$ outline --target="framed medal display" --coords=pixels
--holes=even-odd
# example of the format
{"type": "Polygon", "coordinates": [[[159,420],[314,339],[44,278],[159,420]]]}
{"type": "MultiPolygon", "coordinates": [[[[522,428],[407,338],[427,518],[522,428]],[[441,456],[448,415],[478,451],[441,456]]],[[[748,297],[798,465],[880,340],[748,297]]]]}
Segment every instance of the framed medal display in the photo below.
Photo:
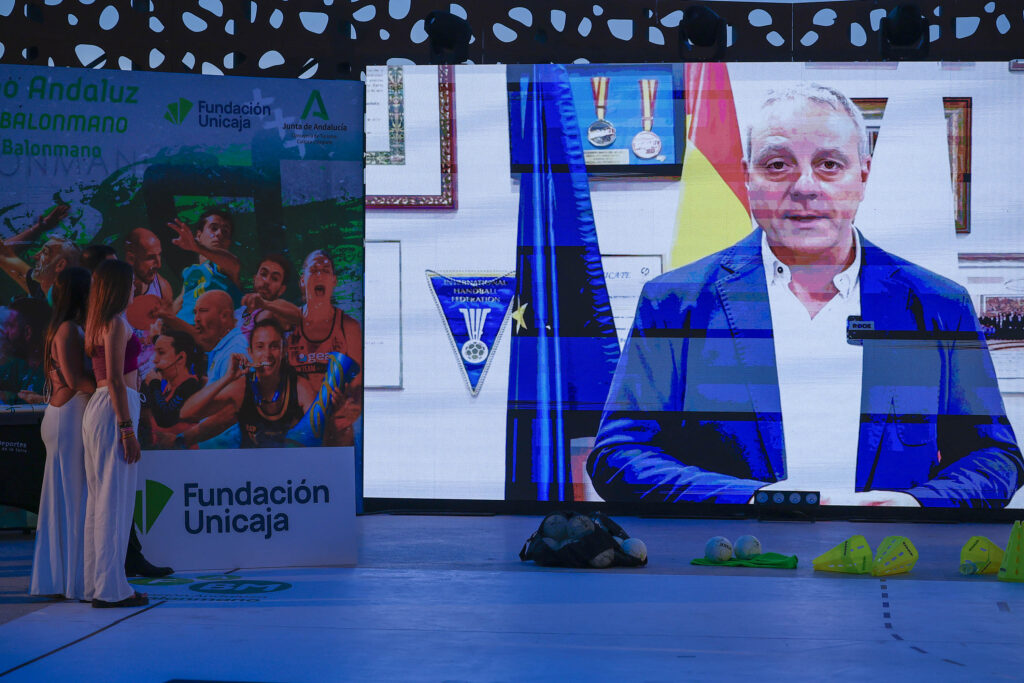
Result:
{"type": "MultiPolygon", "coordinates": [[[[587,172],[592,177],[663,177],[676,178],[680,176],[685,142],[682,65],[662,64],[621,65],[569,65],[570,85],[587,172]]],[[[527,67],[510,65],[508,69],[511,167],[513,173],[521,172],[528,164],[527,140],[517,139],[514,131],[522,130],[521,81],[527,67]]]]}

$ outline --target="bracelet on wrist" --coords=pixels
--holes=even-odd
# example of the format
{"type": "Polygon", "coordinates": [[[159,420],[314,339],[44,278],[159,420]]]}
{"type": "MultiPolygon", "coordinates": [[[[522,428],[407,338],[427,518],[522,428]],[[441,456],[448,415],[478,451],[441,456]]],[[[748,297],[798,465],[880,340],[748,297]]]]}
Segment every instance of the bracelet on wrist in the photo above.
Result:
{"type": "Polygon", "coordinates": [[[128,420],[118,421],[117,425],[119,429],[132,428],[134,427],[133,421],[130,419],[126,419],[128,420]]]}

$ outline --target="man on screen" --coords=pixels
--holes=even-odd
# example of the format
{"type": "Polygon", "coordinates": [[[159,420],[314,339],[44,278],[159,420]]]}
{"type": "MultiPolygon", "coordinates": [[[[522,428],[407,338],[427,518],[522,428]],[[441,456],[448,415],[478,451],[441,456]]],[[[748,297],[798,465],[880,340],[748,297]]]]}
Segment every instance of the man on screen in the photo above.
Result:
{"type": "Polygon", "coordinates": [[[823,504],[1004,507],[1024,478],[1024,462],[1005,414],[990,356],[969,296],[961,286],[875,247],[853,225],[871,167],[865,124],[856,106],[838,90],[811,84],[769,94],[749,132],[743,167],[756,229],[736,245],[650,281],[641,296],[630,338],[618,366],[588,469],[598,492],[605,498],[677,502],[748,503],[759,489],[820,490],[823,504]]]}

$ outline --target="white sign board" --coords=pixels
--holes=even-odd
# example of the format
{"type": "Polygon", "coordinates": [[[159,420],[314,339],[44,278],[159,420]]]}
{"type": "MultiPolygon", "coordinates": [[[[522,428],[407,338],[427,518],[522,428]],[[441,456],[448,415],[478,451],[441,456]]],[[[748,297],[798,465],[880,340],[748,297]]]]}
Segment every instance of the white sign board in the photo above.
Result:
{"type": "Polygon", "coordinates": [[[662,261],[660,255],[612,255],[604,254],[602,258],[606,283],[620,347],[623,348],[631,328],[640,296],[644,285],[652,279],[662,274],[662,261]]]}
{"type": "Polygon", "coordinates": [[[354,447],[312,447],[291,449],[233,449],[217,451],[145,451],[140,464],[135,520],[147,559],[157,565],[171,565],[177,570],[196,570],[294,566],[355,565],[357,558],[355,519],[354,447]]]}
{"type": "Polygon", "coordinates": [[[380,241],[366,240],[365,245],[365,287],[364,386],[369,389],[387,388],[392,389],[402,389],[402,326],[401,293],[401,243],[397,241],[380,241]]]}

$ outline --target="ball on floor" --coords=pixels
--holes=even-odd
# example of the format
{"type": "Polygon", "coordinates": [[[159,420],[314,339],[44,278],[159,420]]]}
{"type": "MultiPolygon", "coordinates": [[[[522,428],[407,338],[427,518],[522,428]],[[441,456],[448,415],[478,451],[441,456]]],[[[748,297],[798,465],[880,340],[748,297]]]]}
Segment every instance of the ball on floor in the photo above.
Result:
{"type": "Polygon", "coordinates": [[[628,555],[637,559],[637,560],[644,561],[647,557],[647,549],[645,544],[642,540],[635,538],[630,538],[622,541],[622,550],[628,555]]]}
{"type": "Polygon", "coordinates": [[[746,560],[763,553],[760,541],[755,536],[749,535],[745,535],[738,538],[734,546],[734,552],[737,559],[746,560]]]}
{"type": "Polygon", "coordinates": [[[579,539],[594,531],[594,524],[590,517],[583,515],[576,515],[568,520],[568,531],[570,539],[579,539]]]}
{"type": "Polygon", "coordinates": [[[557,542],[563,542],[569,538],[569,524],[568,520],[564,515],[555,513],[547,516],[542,522],[541,531],[542,536],[557,542]]]}
{"type": "Polygon", "coordinates": [[[715,562],[723,562],[728,560],[732,557],[733,551],[733,546],[729,539],[721,536],[715,536],[708,540],[705,547],[705,557],[708,561],[715,562]]]}
{"type": "Polygon", "coordinates": [[[607,568],[614,562],[614,550],[609,548],[593,557],[589,562],[590,566],[597,568],[607,568]]]}

